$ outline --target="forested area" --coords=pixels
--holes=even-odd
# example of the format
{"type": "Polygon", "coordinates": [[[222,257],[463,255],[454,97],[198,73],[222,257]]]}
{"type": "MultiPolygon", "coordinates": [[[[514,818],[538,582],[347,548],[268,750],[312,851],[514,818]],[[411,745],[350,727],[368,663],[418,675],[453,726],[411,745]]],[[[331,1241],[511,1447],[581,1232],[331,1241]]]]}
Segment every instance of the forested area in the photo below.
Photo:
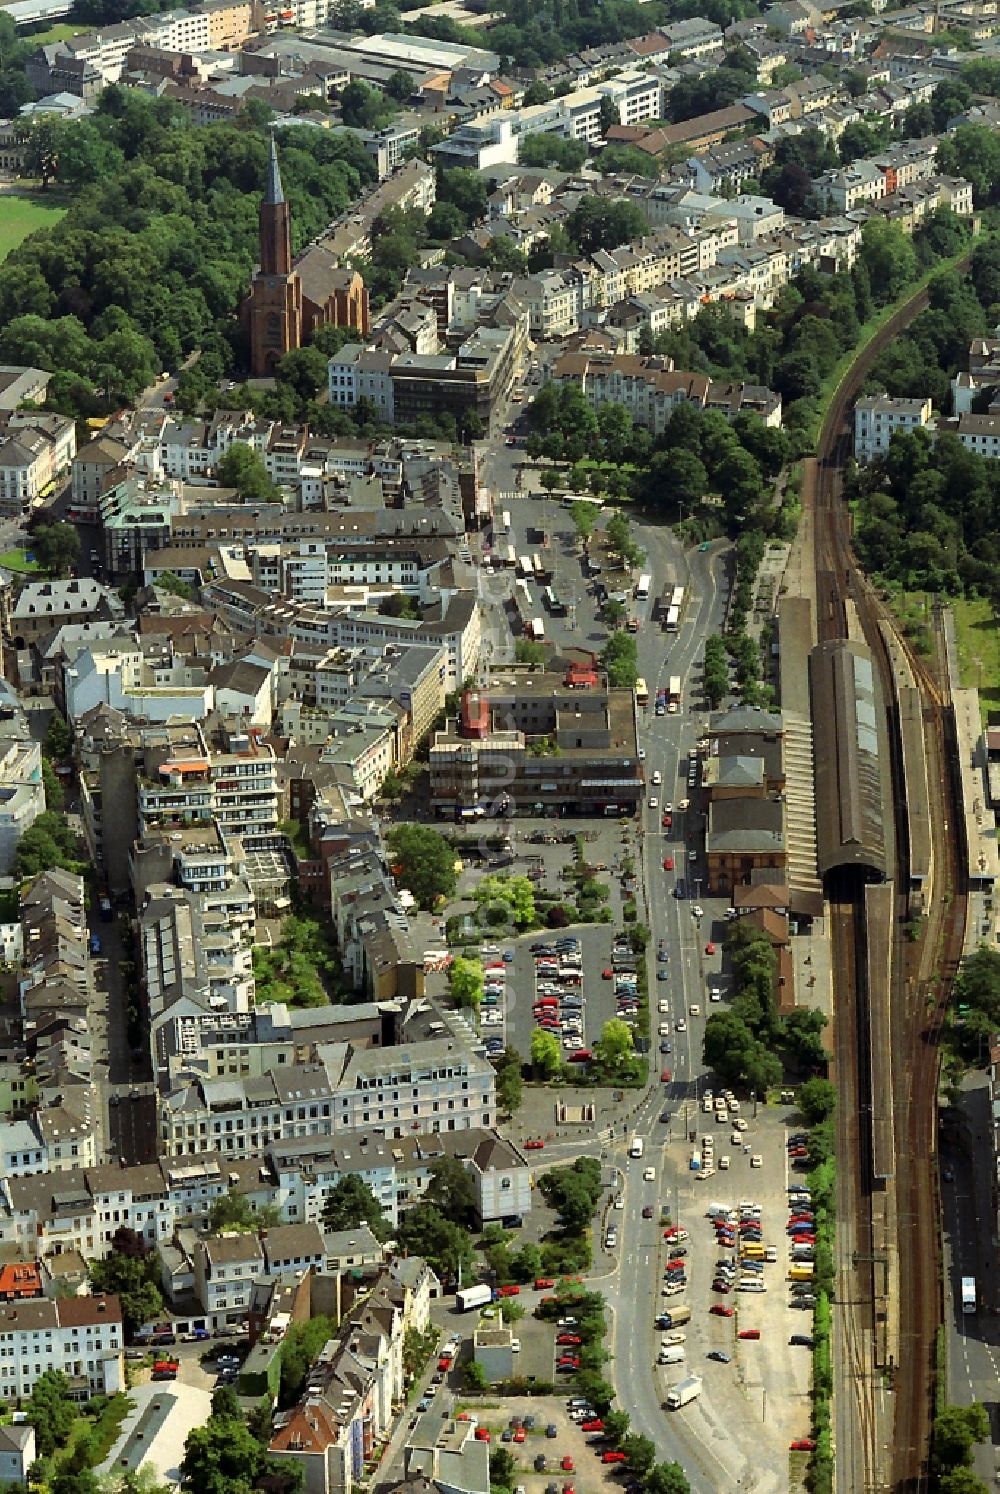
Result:
{"type": "MultiPolygon", "coordinates": [[[[241,358],[241,333],[234,314],[247,287],[257,252],[257,215],[266,162],[266,137],[245,125],[191,127],[184,111],[166,102],[112,86],[103,93],[99,110],[91,119],[69,126],[52,120],[32,133],[32,149],[58,159],[58,176],[79,189],[59,225],[33,235],[0,266],[0,363],[34,365],[54,372],[48,403],[71,414],[97,414],[116,401],[133,399],[163,368],[174,369],[196,348],[202,348],[201,367],[207,376],[221,380],[241,358]]],[[[304,244],[347,208],[374,176],[374,168],[356,139],[315,130],[279,134],[283,181],[292,209],[296,248],[304,244]]]]}

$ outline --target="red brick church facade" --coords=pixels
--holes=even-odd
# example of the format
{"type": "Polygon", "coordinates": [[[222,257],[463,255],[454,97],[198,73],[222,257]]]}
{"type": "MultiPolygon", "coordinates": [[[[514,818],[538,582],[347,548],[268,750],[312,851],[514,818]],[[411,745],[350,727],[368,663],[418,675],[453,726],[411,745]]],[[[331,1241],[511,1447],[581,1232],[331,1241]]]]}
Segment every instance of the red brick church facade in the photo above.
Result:
{"type": "Polygon", "coordinates": [[[331,262],[318,285],[315,270],[316,250],[307,250],[298,263],[292,260],[290,207],[283,192],[275,142],[271,136],[266,182],[259,217],[260,257],[242,312],[249,336],[251,374],[256,377],[271,376],[279,359],[308,341],[317,325],[350,326],[364,335],[370,330],[369,297],[362,277],[355,269],[342,269],[331,262]],[[309,292],[307,296],[297,264],[309,260],[309,292]]]}

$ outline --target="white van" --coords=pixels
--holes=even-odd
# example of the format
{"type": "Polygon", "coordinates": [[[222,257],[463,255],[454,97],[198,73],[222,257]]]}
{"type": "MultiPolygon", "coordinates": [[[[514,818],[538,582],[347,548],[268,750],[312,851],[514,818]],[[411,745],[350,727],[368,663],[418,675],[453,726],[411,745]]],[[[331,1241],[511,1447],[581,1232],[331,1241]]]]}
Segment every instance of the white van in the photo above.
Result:
{"type": "Polygon", "coordinates": [[[686,1352],[683,1346],[674,1346],[676,1347],[661,1348],[658,1361],[662,1365],[676,1364],[684,1362],[686,1356],[686,1352]]]}
{"type": "Polygon", "coordinates": [[[644,1153],[644,1142],[642,1138],[634,1135],[630,1142],[629,1153],[630,1158],[637,1159],[642,1157],[644,1153]]]}

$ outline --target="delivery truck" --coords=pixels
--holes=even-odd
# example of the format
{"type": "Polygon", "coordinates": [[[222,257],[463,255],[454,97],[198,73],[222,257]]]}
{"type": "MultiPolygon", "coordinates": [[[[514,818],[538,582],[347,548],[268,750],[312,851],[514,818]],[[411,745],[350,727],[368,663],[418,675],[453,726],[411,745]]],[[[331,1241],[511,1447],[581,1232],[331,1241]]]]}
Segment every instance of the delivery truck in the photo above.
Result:
{"type": "Polygon", "coordinates": [[[491,1287],[485,1283],[480,1283],[469,1287],[461,1289],[456,1292],[456,1304],[459,1310],[465,1312],[488,1304],[492,1301],[493,1293],[491,1287]]]}
{"type": "Polygon", "coordinates": [[[675,1329],[688,1323],[691,1318],[691,1308],[686,1305],[680,1305],[672,1308],[661,1316],[663,1320],[669,1319],[669,1321],[662,1321],[661,1326],[666,1329],[675,1329]]]}
{"type": "Polygon", "coordinates": [[[665,1403],[666,1408],[672,1410],[680,1409],[699,1397],[702,1387],[702,1377],[697,1375],[691,1375],[682,1380],[668,1392],[665,1403]]]}

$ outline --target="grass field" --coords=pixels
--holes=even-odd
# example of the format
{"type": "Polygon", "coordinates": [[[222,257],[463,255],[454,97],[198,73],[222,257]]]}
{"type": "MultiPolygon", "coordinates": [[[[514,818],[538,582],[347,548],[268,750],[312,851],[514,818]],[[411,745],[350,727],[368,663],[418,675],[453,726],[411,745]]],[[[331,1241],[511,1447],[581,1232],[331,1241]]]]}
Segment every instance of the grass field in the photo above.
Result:
{"type": "Polygon", "coordinates": [[[0,568],[21,574],[32,574],[39,572],[39,566],[34,559],[29,560],[24,549],[14,549],[0,554],[0,568]]]}
{"type": "Polygon", "coordinates": [[[82,33],[92,28],[84,24],[64,23],[56,23],[42,31],[30,34],[26,39],[38,46],[46,45],[65,40],[71,37],[82,33]]]}
{"type": "Polygon", "coordinates": [[[989,712],[1000,709],[1000,631],[989,601],[956,599],[950,603],[955,617],[960,669],[963,686],[978,687],[984,724],[989,712]]]}
{"type": "Polygon", "coordinates": [[[36,229],[53,225],[64,215],[65,207],[44,201],[40,196],[5,192],[0,197],[0,261],[4,258],[36,229]]]}

